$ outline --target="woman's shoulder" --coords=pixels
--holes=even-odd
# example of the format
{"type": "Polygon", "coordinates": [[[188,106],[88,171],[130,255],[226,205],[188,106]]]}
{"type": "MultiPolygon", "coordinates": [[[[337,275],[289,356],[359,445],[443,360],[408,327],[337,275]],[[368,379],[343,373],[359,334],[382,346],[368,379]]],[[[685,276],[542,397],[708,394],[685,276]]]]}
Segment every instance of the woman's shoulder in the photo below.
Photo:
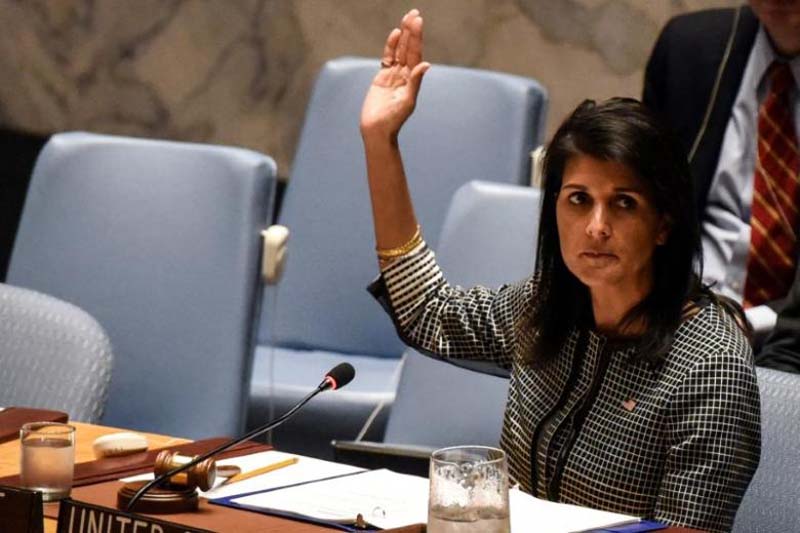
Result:
{"type": "Polygon", "coordinates": [[[738,323],[736,316],[718,300],[712,297],[706,297],[693,302],[684,310],[684,319],[676,332],[672,348],[670,352],[670,358],[682,360],[692,366],[702,360],[725,358],[732,358],[749,365],[753,365],[753,356],[750,342],[742,324],[738,323]]]}

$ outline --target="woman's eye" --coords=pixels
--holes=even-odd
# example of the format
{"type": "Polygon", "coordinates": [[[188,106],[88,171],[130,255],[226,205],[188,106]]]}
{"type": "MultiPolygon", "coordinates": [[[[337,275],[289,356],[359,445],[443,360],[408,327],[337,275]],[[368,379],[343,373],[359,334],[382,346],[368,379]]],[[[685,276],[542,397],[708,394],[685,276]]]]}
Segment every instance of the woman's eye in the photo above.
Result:
{"type": "Polygon", "coordinates": [[[632,198],[628,196],[620,196],[617,201],[617,205],[623,209],[633,209],[636,205],[636,201],[632,198]]]}
{"type": "Polygon", "coordinates": [[[586,202],[586,194],[582,192],[573,192],[568,196],[568,200],[570,204],[576,205],[580,205],[586,202]]]}

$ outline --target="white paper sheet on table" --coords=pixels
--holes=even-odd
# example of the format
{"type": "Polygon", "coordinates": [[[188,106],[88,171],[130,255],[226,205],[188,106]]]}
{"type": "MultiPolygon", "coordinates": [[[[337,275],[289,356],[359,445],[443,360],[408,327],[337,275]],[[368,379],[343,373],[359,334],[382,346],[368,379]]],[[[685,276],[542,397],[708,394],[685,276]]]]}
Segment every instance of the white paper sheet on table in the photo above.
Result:
{"type": "MultiPolygon", "coordinates": [[[[299,457],[297,463],[245,480],[228,485],[218,486],[209,491],[199,493],[202,498],[218,498],[287,486],[360,471],[364,469],[347,465],[272,450],[243,456],[216,461],[218,465],[238,465],[244,473],[292,457],[299,457]]],[[[153,479],[153,474],[144,474],[122,479],[123,482],[153,479]]]]}
{"type": "Polygon", "coordinates": [[[639,518],[631,516],[542,500],[533,497],[513,488],[510,492],[511,528],[513,533],[535,531],[539,533],[575,533],[607,527],[638,522],[639,518]]]}
{"type": "Polygon", "coordinates": [[[428,480],[420,477],[396,473],[382,469],[251,495],[233,499],[234,503],[251,507],[292,513],[327,521],[352,524],[360,513],[368,523],[386,529],[427,522],[428,480]]]}

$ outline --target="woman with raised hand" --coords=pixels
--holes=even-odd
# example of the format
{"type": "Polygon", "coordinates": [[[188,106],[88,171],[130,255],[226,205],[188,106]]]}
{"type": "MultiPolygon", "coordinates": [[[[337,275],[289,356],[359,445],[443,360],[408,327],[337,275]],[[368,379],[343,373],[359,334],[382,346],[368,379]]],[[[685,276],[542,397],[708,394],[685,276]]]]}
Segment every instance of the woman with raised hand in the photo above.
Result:
{"type": "Polygon", "coordinates": [[[751,351],[739,310],[699,283],[699,224],[692,206],[691,181],[685,158],[675,141],[637,100],[613,99],[603,103],[583,102],[562,124],[549,144],[544,165],[544,187],[536,269],[529,279],[494,290],[482,287],[465,290],[448,284],[421,236],[408,190],[398,143],[399,130],[413,111],[423,77],[430,65],[422,60],[423,22],[418,10],[411,10],[388,36],[378,72],[365,99],[361,119],[381,276],[370,289],[389,311],[403,340],[420,351],[437,358],[487,360],[511,372],[500,446],[508,453],[510,477],[536,497],[661,520],[668,524],[718,532],[730,531],[740,501],[758,464],[760,448],[759,398],[751,351]]]}

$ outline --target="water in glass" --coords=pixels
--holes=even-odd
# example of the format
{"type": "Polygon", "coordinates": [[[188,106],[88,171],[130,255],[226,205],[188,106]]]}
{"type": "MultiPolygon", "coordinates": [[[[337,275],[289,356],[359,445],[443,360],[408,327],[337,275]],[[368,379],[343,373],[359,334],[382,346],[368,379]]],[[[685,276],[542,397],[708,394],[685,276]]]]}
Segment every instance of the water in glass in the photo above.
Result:
{"type": "Polygon", "coordinates": [[[431,457],[428,523],[428,533],[509,533],[510,529],[508,494],[508,477],[505,453],[499,449],[475,446],[464,446],[437,450],[431,457]]]}
{"type": "Polygon", "coordinates": [[[32,490],[42,491],[43,501],[51,501],[63,498],[70,494],[74,470],[74,441],[73,436],[68,429],[64,430],[56,429],[56,433],[49,433],[36,430],[25,433],[23,428],[20,476],[23,486],[32,490]],[[66,434],[59,434],[58,431],[66,431],[66,434]]]}
{"type": "Polygon", "coordinates": [[[507,511],[489,508],[466,509],[456,506],[454,507],[434,507],[429,509],[428,524],[428,533],[510,533],[509,515],[507,511]]]}

